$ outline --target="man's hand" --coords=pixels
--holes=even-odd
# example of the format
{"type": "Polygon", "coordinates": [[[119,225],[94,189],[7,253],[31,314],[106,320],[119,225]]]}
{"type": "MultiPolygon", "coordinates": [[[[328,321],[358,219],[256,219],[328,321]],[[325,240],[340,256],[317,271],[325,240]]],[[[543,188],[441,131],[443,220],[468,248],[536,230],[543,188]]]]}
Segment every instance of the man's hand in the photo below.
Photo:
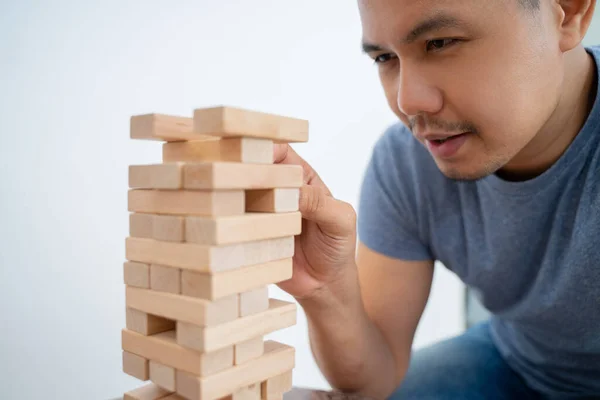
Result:
{"type": "Polygon", "coordinates": [[[344,268],[354,264],[356,241],[356,213],[352,206],[345,202],[335,199],[328,188],[310,165],[305,161],[287,144],[276,144],[274,148],[274,163],[302,165],[304,172],[304,184],[300,189],[299,209],[303,218],[302,233],[295,238],[295,254],[293,260],[293,277],[289,280],[279,283],[279,287],[298,299],[306,298],[313,295],[324,286],[337,280],[344,272],[344,268]]]}

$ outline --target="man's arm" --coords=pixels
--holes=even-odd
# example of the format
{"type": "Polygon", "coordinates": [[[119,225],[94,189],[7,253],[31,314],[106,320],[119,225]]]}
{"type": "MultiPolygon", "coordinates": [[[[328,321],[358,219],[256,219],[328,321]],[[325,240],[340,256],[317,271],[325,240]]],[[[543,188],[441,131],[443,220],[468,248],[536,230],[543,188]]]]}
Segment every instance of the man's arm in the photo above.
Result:
{"type": "Polygon", "coordinates": [[[408,367],[414,335],[428,298],[433,275],[433,261],[406,261],[390,258],[370,250],[363,244],[358,245],[356,264],[347,268],[348,273],[338,280],[324,288],[316,296],[299,301],[307,315],[312,351],[321,370],[332,386],[342,390],[356,392],[375,398],[387,398],[400,383],[408,367]]]}

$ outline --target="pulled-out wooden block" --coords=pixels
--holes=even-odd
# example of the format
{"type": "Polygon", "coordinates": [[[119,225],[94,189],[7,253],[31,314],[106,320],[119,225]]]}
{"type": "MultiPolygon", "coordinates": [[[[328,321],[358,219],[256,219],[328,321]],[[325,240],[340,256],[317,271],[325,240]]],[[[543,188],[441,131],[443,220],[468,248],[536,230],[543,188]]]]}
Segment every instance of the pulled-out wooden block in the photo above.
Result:
{"type": "Polygon", "coordinates": [[[135,354],[123,350],[122,355],[122,362],[123,372],[127,374],[143,381],[147,381],[149,378],[149,360],[145,358],[135,354]]]}
{"type": "Polygon", "coordinates": [[[176,371],[173,367],[167,366],[156,361],[150,359],[149,366],[149,377],[151,381],[164,389],[171,391],[176,391],[176,386],[175,382],[176,380],[176,371]]]}
{"type": "Polygon", "coordinates": [[[269,340],[265,345],[265,353],[257,359],[241,364],[207,377],[197,377],[182,371],[177,371],[177,393],[190,400],[216,399],[231,395],[236,392],[254,384],[260,382],[294,368],[295,364],[295,352],[293,347],[269,340]]]}
{"type": "Polygon", "coordinates": [[[263,355],[264,351],[264,336],[260,336],[234,345],[234,365],[242,364],[249,361],[259,357],[263,355]]]}
{"type": "Polygon", "coordinates": [[[127,307],[156,315],[173,320],[187,322],[199,326],[209,326],[222,324],[236,319],[239,314],[238,296],[236,295],[225,297],[215,301],[211,301],[173,294],[131,287],[126,287],[126,301],[127,307]]]}
{"type": "Polygon", "coordinates": [[[178,189],[182,188],[182,171],[183,163],[166,163],[162,164],[142,165],[133,165],[129,166],[129,188],[137,188],[174,189],[178,189]]]}
{"type": "Polygon", "coordinates": [[[272,164],[268,165],[219,162],[211,163],[192,163],[183,165],[183,187],[187,189],[216,189],[220,190],[231,189],[256,189],[279,188],[300,188],[303,183],[303,170],[301,166],[297,165],[272,164]]]}
{"type": "Polygon", "coordinates": [[[129,212],[156,214],[217,216],[232,215],[239,215],[245,213],[245,194],[243,190],[225,190],[221,191],[203,190],[165,190],[133,189],[128,191],[128,208],[129,212]]]}
{"type": "Polygon", "coordinates": [[[267,285],[281,282],[292,278],[293,272],[293,262],[292,258],[285,258],[279,260],[247,266],[227,271],[211,273],[204,273],[187,270],[182,271],[182,282],[181,287],[183,295],[195,297],[209,300],[213,300],[234,294],[244,292],[267,285]]]}
{"type": "Polygon", "coordinates": [[[127,329],[134,331],[143,335],[151,335],[175,329],[175,321],[154,315],[153,315],[143,311],[127,307],[126,310],[126,325],[127,329]]]}
{"type": "Polygon", "coordinates": [[[272,189],[266,189],[246,190],[245,195],[245,208],[246,212],[261,212],[274,213],[293,212],[299,210],[299,189],[295,188],[276,188],[272,189]]]}
{"type": "Polygon", "coordinates": [[[297,235],[301,233],[302,219],[300,212],[291,212],[289,213],[250,213],[234,216],[204,217],[194,216],[186,217],[185,224],[185,241],[200,244],[230,244],[297,235]]]}
{"type": "Polygon", "coordinates": [[[138,139],[164,141],[203,140],[216,140],[215,136],[210,136],[202,135],[193,132],[193,119],[189,117],[174,116],[157,113],[151,113],[132,116],[130,120],[130,139],[138,139]]]}
{"type": "Polygon", "coordinates": [[[272,398],[276,396],[280,395],[292,389],[292,384],[293,376],[292,369],[276,376],[274,376],[262,382],[261,387],[261,394],[263,399],[272,398]]]}
{"type": "Polygon", "coordinates": [[[264,286],[259,288],[244,292],[239,294],[239,316],[242,317],[251,315],[259,313],[267,310],[269,306],[269,300],[268,287],[264,286]]]}
{"type": "Polygon", "coordinates": [[[181,269],[156,264],[152,264],[150,268],[150,289],[157,291],[179,294],[181,293],[181,269]]]}
{"type": "Polygon", "coordinates": [[[194,110],[194,122],[193,129],[195,133],[205,135],[227,137],[252,137],[270,139],[283,143],[302,142],[308,142],[309,121],[296,118],[229,106],[218,106],[220,107],[201,108],[194,110]]]}
{"type": "Polygon", "coordinates": [[[225,347],[213,352],[199,352],[185,348],[177,344],[175,339],[176,335],[174,330],[150,336],[144,336],[129,330],[124,329],[122,332],[122,348],[126,351],[160,363],[167,366],[199,376],[207,376],[232,367],[234,354],[233,346],[225,347]]]}
{"type": "Polygon", "coordinates": [[[153,383],[150,383],[143,386],[130,391],[124,394],[123,400],[163,400],[172,394],[172,393],[164,389],[153,383]]]}
{"type": "Polygon", "coordinates": [[[276,299],[269,299],[269,310],[260,313],[236,319],[222,324],[205,327],[182,321],[177,321],[177,343],[182,346],[202,352],[209,352],[234,345],[251,339],[263,335],[295,325],[296,321],[296,304],[276,299]]]}
{"type": "Polygon", "coordinates": [[[248,163],[269,164],[273,163],[273,140],[254,138],[221,138],[215,137],[216,140],[189,141],[164,143],[162,149],[162,159],[164,163],[175,162],[211,162],[218,161],[248,163]]]}
{"type": "Polygon", "coordinates": [[[129,261],[125,261],[124,264],[124,282],[126,285],[143,288],[150,288],[150,265],[148,264],[129,261]]]}
{"type": "Polygon", "coordinates": [[[163,265],[202,272],[215,272],[235,269],[240,267],[258,264],[293,257],[294,251],[294,236],[225,245],[202,245],[190,243],[177,243],[158,241],[150,239],[127,237],[126,242],[126,256],[127,260],[145,263],[163,265]]]}

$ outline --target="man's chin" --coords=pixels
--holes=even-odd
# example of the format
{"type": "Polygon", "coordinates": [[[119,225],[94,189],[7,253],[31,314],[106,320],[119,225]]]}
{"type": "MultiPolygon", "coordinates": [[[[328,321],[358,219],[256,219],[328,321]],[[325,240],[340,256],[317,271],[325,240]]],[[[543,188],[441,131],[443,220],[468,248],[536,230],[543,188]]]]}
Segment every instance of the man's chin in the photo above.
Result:
{"type": "Polygon", "coordinates": [[[496,169],[492,168],[476,168],[465,166],[461,167],[454,165],[455,166],[441,165],[438,162],[438,167],[444,176],[445,176],[449,179],[456,181],[473,182],[480,180],[494,173],[496,169]]]}

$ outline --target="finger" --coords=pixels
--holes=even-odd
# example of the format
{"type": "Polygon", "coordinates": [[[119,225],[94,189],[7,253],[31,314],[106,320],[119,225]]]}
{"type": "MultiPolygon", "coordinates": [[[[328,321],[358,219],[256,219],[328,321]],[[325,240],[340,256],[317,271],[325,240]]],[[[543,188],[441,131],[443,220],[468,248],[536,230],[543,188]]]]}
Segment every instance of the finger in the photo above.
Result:
{"type": "Polygon", "coordinates": [[[334,198],[330,195],[321,187],[308,185],[304,185],[300,190],[299,209],[303,218],[317,223],[324,233],[333,236],[343,236],[347,235],[349,229],[354,229],[356,218],[355,212],[352,206],[334,198]]]}
{"type": "Polygon", "coordinates": [[[299,165],[302,166],[303,170],[304,183],[311,185],[322,186],[326,191],[330,197],[331,193],[328,187],[324,183],[320,177],[312,167],[302,158],[287,144],[274,144],[274,163],[299,165]]]}

